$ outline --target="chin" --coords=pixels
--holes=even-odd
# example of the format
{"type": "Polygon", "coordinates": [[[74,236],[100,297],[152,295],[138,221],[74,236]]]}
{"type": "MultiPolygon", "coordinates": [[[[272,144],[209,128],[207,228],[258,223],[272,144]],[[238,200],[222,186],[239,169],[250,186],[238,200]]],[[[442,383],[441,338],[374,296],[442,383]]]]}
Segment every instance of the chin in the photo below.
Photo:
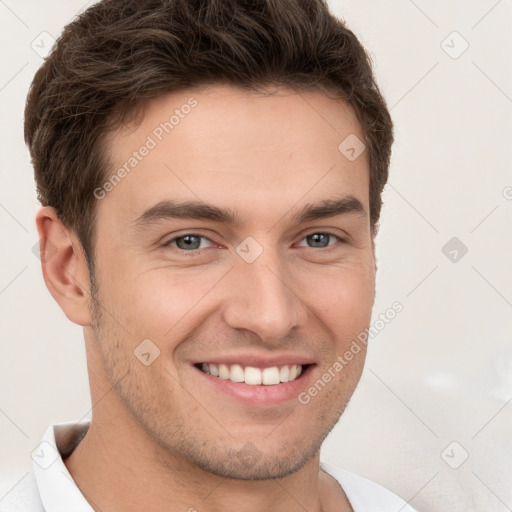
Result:
{"type": "Polygon", "coordinates": [[[222,455],[217,452],[196,454],[192,461],[203,470],[221,477],[237,480],[266,480],[283,478],[299,471],[318,451],[318,447],[299,447],[295,446],[285,454],[285,450],[276,451],[269,444],[268,448],[271,453],[263,453],[261,448],[248,441],[239,449],[226,448],[222,455]]]}

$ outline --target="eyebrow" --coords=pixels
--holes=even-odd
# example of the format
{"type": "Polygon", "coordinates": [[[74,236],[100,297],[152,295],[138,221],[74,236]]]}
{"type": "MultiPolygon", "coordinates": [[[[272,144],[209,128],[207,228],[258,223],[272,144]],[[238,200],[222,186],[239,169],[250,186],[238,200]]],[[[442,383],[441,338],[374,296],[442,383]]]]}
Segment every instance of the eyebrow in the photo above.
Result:
{"type": "MultiPolygon", "coordinates": [[[[162,220],[182,219],[205,220],[232,225],[238,225],[242,224],[241,218],[231,208],[224,209],[199,201],[163,200],[145,210],[132,224],[135,229],[145,228],[162,220]]],[[[357,214],[363,217],[367,217],[367,213],[362,203],[352,195],[339,198],[323,200],[313,204],[307,204],[299,211],[292,216],[292,220],[298,224],[314,220],[349,214],[357,214]]]]}

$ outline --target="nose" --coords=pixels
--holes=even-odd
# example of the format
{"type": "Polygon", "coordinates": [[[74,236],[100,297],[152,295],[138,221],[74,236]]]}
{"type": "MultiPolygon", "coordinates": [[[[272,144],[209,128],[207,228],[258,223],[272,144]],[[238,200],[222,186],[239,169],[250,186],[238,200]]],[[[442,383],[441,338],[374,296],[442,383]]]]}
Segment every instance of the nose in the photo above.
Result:
{"type": "Polygon", "coordinates": [[[287,336],[292,329],[303,326],[307,317],[308,309],[301,297],[301,292],[298,288],[300,283],[295,282],[291,272],[285,272],[277,257],[270,255],[268,250],[263,255],[251,264],[239,259],[229,274],[229,283],[225,283],[228,296],[224,309],[223,319],[232,329],[245,329],[254,332],[264,341],[273,341],[280,340],[287,336]]]}

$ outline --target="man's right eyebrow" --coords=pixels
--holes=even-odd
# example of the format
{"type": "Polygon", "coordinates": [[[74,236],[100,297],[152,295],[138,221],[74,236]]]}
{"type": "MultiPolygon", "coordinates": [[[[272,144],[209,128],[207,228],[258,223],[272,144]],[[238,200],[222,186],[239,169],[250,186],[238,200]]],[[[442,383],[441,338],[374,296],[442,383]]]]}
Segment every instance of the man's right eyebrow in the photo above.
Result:
{"type": "Polygon", "coordinates": [[[208,220],[220,223],[231,224],[239,224],[240,220],[236,214],[230,209],[222,209],[212,205],[199,201],[189,201],[163,200],[150,207],[141,214],[133,223],[133,227],[137,229],[145,228],[162,220],[174,219],[208,220]]]}

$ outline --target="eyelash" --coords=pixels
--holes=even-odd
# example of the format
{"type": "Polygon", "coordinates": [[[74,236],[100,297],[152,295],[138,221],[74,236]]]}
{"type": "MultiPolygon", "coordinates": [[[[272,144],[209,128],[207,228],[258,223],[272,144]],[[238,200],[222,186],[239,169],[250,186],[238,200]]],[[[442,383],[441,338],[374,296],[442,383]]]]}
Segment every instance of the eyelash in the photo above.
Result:
{"type": "MultiPolygon", "coordinates": [[[[171,247],[181,253],[193,256],[200,254],[204,251],[211,248],[184,250],[170,245],[178,239],[179,239],[191,236],[207,240],[213,244],[216,244],[212,240],[207,237],[206,236],[191,232],[175,237],[161,245],[164,247],[171,247]]],[[[342,243],[346,242],[346,240],[338,235],[330,232],[324,231],[318,231],[307,234],[299,241],[301,242],[307,238],[312,236],[316,234],[320,234],[329,236],[335,238],[342,243]]],[[[317,248],[313,247],[305,247],[311,249],[321,249],[324,251],[328,251],[338,244],[333,244],[325,247],[321,247],[317,248]]]]}

